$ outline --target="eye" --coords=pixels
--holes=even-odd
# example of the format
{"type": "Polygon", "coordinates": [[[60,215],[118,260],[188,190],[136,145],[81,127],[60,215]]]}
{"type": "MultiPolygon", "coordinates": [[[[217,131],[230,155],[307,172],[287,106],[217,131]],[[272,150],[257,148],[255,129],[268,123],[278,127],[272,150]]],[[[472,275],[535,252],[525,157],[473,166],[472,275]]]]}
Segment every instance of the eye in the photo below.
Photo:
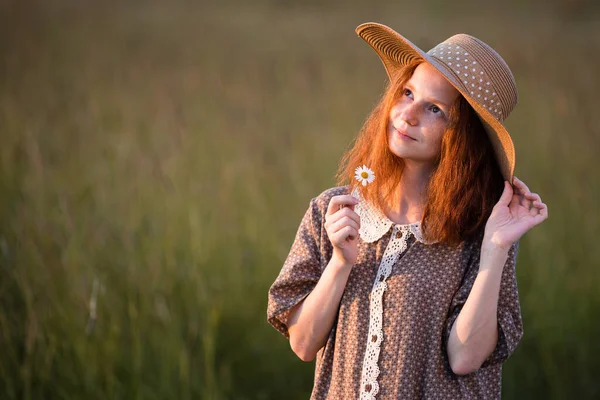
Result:
{"type": "Polygon", "coordinates": [[[408,97],[412,98],[413,94],[412,96],[412,91],[409,89],[405,88],[403,91],[403,95],[407,96],[408,97]]]}
{"type": "Polygon", "coordinates": [[[442,112],[440,108],[438,106],[434,105],[433,104],[430,108],[430,109],[433,113],[438,114],[442,112]]]}

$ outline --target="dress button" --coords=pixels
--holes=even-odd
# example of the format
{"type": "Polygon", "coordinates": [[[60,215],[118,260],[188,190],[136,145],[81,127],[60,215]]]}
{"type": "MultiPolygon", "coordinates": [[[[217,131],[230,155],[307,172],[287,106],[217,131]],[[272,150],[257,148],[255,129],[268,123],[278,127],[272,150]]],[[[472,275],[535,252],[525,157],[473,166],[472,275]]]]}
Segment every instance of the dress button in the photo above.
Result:
{"type": "Polygon", "coordinates": [[[397,239],[401,238],[402,236],[402,232],[398,231],[395,236],[397,239]]]}
{"type": "Polygon", "coordinates": [[[379,278],[379,281],[382,282],[385,278],[382,274],[379,278]]]}
{"type": "Polygon", "coordinates": [[[367,384],[365,387],[365,391],[368,392],[370,392],[372,387],[371,384],[367,384]]]}
{"type": "Polygon", "coordinates": [[[377,338],[377,335],[372,335],[372,342],[376,342],[377,338]]]}

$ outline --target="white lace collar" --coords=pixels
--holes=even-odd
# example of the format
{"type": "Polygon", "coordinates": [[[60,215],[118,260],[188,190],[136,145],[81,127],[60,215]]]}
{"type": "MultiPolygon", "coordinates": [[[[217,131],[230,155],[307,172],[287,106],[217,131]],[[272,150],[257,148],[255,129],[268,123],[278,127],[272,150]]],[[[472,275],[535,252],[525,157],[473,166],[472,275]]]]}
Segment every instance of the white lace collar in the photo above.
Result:
{"type": "Polygon", "coordinates": [[[410,231],[418,241],[428,245],[434,242],[429,242],[424,239],[421,230],[421,222],[409,224],[396,224],[388,218],[376,207],[371,204],[360,196],[360,192],[355,188],[351,194],[355,197],[359,199],[359,203],[355,207],[355,211],[360,217],[360,227],[359,232],[360,236],[364,242],[371,243],[377,241],[389,231],[390,227],[394,225],[401,231],[410,231]]]}

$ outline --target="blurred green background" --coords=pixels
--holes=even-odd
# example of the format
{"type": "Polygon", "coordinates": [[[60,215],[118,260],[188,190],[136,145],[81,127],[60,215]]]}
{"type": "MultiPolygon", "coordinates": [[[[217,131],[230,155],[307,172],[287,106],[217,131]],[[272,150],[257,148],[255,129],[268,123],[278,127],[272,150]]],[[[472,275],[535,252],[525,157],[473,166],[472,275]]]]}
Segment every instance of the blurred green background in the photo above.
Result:
{"type": "Polygon", "coordinates": [[[267,290],[279,272],[309,200],[333,184],[337,164],[384,88],[385,72],[373,51],[353,33],[359,22],[374,21],[389,24],[426,50],[458,31],[473,34],[496,48],[512,68],[520,89],[520,103],[506,122],[517,149],[516,174],[548,203],[550,219],[523,238],[518,258],[518,276],[525,330],[524,339],[504,367],[503,398],[600,399],[600,188],[598,152],[600,148],[600,14],[595,1],[417,1],[413,2],[236,0],[217,3],[192,1],[2,1],[0,7],[0,399],[308,399],[315,365],[297,360],[286,340],[266,323],[267,290]]]}

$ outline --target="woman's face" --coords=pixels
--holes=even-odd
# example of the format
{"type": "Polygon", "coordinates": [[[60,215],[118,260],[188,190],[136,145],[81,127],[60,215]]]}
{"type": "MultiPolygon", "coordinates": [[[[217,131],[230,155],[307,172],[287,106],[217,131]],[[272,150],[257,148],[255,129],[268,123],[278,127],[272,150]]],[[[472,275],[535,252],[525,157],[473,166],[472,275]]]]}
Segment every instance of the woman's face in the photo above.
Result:
{"type": "Polygon", "coordinates": [[[389,147],[392,153],[404,159],[426,164],[433,164],[437,158],[441,150],[442,137],[449,120],[450,108],[460,94],[446,79],[440,72],[427,63],[422,63],[417,66],[412,76],[401,90],[401,96],[392,107],[389,118],[388,132],[389,138],[389,147]]]}

